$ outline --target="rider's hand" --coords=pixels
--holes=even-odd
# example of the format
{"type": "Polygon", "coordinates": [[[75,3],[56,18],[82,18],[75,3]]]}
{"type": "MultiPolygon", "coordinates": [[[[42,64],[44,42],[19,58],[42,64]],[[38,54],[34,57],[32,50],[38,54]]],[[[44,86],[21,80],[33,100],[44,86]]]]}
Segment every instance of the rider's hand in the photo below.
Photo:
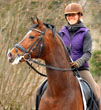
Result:
{"type": "Polygon", "coordinates": [[[73,67],[78,68],[79,66],[79,64],[75,61],[70,63],[71,67],[73,67]]]}

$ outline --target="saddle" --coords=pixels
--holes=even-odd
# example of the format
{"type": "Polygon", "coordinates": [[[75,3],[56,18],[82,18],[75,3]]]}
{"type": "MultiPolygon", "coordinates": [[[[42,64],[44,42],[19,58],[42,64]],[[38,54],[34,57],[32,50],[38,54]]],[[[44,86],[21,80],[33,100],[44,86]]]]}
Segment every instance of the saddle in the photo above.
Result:
{"type": "Polygon", "coordinates": [[[84,109],[82,110],[100,110],[99,103],[96,99],[96,98],[88,83],[83,79],[81,77],[77,77],[78,83],[79,81],[80,89],[82,94],[82,98],[84,107],[83,106],[84,109]]]}
{"type": "MultiPolygon", "coordinates": [[[[75,76],[77,79],[80,86],[81,94],[82,94],[82,98],[84,107],[83,106],[84,109],[82,110],[100,110],[99,103],[96,99],[96,97],[95,97],[93,92],[90,87],[88,83],[78,75],[75,75],[75,76]]],[[[47,87],[47,80],[45,80],[40,87],[37,92],[36,97],[36,110],[38,110],[38,109],[40,102],[42,96],[47,87]]],[[[78,74],[77,72],[76,74],[78,74]]]]}

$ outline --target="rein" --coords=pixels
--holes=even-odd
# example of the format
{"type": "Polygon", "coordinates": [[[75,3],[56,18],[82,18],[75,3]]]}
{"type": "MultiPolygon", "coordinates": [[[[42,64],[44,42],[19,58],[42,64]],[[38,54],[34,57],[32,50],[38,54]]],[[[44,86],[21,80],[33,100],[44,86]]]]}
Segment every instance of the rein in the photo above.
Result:
{"type": "Polygon", "coordinates": [[[44,64],[41,63],[36,61],[37,60],[30,59],[31,62],[32,60],[32,62],[41,66],[43,66],[49,69],[60,71],[71,71],[76,69],[74,68],[60,68],[48,65],[44,64]]]}
{"type": "MultiPolygon", "coordinates": [[[[43,32],[39,30],[34,27],[35,28],[30,29],[33,30],[34,30],[42,34],[37,38],[35,42],[33,42],[33,44],[27,49],[24,48],[18,44],[15,44],[14,49],[15,47],[18,57],[20,56],[18,52],[17,48],[21,50],[21,51],[25,53],[24,56],[26,55],[29,57],[26,59],[24,59],[26,62],[28,66],[29,66],[36,72],[40,75],[46,77],[48,76],[46,75],[42,73],[41,73],[34,68],[34,66],[33,66],[28,62],[30,61],[41,66],[43,66],[49,69],[60,71],[72,71],[76,69],[74,68],[60,68],[52,66],[45,64],[43,64],[32,59],[31,57],[31,53],[36,49],[40,42],[41,42],[40,47],[39,53],[38,53],[37,57],[38,59],[41,55],[43,48],[44,38],[43,40],[44,36],[44,35],[46,31],[46,27],[43,32]]],[[[61,38],[60,40],[62,41],[61,38]]]]}

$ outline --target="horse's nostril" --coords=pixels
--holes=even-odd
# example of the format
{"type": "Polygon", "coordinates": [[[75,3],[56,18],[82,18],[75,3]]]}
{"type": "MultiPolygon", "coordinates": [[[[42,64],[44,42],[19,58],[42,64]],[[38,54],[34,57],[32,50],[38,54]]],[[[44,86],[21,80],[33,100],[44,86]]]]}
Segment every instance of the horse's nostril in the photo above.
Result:
{"type": "Polygon", "coordinates": [[[13,61],[13,56],[11,52],[9,52],[8,55],[8,59],[11,64],[13,61]]]}
{"type": "Polygon", "coordinates": [[[10,53],[8,53],[8,57],[11,58],[12,58],[12,54],[10,53]]]}

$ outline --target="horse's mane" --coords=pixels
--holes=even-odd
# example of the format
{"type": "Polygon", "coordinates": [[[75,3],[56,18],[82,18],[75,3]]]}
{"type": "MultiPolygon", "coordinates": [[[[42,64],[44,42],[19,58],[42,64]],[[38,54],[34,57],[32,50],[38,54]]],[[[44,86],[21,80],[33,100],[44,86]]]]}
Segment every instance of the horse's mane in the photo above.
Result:
{"type": "Polygon", "coordinates": [[[56,32],[56,27],[54,25],[45,23],[43,24],[48,28],[52,30],[53,34],[54,37],[56,32]]]}

